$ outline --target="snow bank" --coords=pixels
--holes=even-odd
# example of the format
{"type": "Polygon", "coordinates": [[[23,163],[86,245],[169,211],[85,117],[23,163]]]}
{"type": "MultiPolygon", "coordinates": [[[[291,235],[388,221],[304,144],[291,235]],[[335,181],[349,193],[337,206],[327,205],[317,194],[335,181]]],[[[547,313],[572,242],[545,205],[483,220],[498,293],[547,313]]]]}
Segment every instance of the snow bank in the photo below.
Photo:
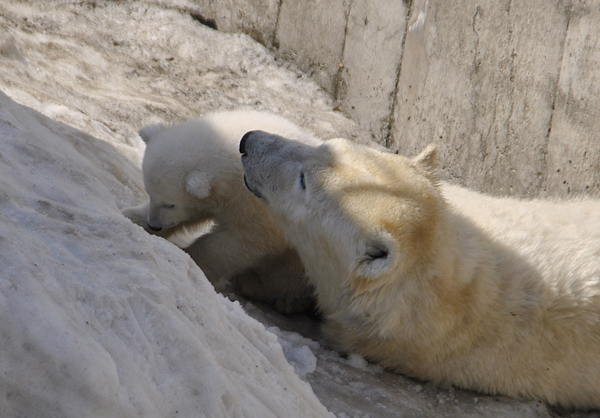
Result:
{"type": "Polygon", "coordinates": [[[318,401],[307,383],[300,381],[286,361],[276,337],[246,315],[240,305],[217,295],[197,266],[183,252],[165,240],[149,235],[122,216],[116,202],[118,195],[127,193],[120,180],[130,163],[110,145],[20,105],[0,93],[0,344],[0,417],[58,416],[63,417],[168,417],[255,417],[328,416],[328,412],[318,401]]]}

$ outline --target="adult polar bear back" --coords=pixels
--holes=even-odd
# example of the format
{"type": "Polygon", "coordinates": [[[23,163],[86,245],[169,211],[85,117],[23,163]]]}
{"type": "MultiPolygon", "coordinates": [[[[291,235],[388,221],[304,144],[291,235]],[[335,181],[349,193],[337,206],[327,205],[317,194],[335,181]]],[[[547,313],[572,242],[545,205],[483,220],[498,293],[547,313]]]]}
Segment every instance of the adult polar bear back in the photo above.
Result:
{"type": "Polygon", "coordinates": [[[551,202],[493,198],[439,183],[435,173],[437,162],[435,147],[429,147],[414,159],[383,153],[338,138],[314,147],[262,132],[249,132],[240,143],[247,187],[266,200],[269,210],[303,260],[327,322],[325,331],[342,349],[357,352],[386,367],[414,377],[484,392],[536,398],[567,407],[600,408],[600,201],[551,202]]]}
{"type": "Polygon", "coordinates": [[[305,280],[304,270],[297,253],[286,244],[282,232],[259,202],[244,188],[242,168],[237,151],[239,140],[250,129],[268,129],[310,144],[320,144],[318,140],[292,123],[278,116],[264,112],[239,110],[212,113],[186,122],[170,125],[152,125],[139,131],[146,145],[142,166],[145,187],[150,199],[139,206],[123,209],[123,214],[152,233],[168,238],[183,230],[196,228],[208,222],[214,223],[209,232],[200,236],[186,250],[218,290],[222,290],[231,283],[246,296],[275,304],[280,311],[292,312],[310,309],[313,292],[305,280]]]}

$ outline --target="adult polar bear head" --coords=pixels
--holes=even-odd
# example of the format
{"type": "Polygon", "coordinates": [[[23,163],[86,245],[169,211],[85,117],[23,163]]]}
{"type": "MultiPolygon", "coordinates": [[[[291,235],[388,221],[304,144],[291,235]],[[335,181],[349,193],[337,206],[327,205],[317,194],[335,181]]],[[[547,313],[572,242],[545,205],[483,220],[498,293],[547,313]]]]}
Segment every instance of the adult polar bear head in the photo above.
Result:
{"type": "Polygon", "coordinates": [[[247,188],[267,201],[271,213],[283,229],[289,241],[311,262],[305,264],[317,288],[321,307],[326,311],[336,312],[345,298],[340,298],[340,290],[348,291],[352,295],[386,285],[406,272],[426,266],[428,257],[436,243],[436,226],[443,200],[437,190],[435,174],[436,150],[432,145],[412,160],[361,146],[342,139],[333,139],[316,147],[257,131],[247,134],[240,144],[247,188]]]}

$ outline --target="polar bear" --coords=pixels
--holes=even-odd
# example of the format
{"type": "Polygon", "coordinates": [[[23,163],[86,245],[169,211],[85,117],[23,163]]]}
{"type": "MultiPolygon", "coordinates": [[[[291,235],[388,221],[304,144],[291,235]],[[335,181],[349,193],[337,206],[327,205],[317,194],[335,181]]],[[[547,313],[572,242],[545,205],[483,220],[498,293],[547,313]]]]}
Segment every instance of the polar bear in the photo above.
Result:
{"type": "Polygon", "coordinates": [[[315,147],[259,131],[246,133],[240,144],[247,188],[264,201],[289,242],[298,251],[316,291],[318,303],[326,321],[324,331],[340,349],[358,353],[387,368],[412,377],[487,393],[539,399],[562,407],[600,408],[600,201],[585,200],[572,202],[530,201],[489,197],[457,187],[441,184],[436,175],[437,155],[432,145],[413,159],[374,150],[342,139],[334,139],[315,147]]]}
{"type": "Polygon", "coordinates": [[[304,269],[296,252],[286,244],[281,230],[275,225],[262,204],[245,189],[242,183],[242,168],[237,149],[240,137],[250,129],[267,129],[315,145],[321,142],[284,118],[265,112],[239,110],[210,113],[198,119],[172,125],[153,125],[142,129],[139,133],[146,145],[142,166],[145,187],[150,199],[142,205],[123,209],[122,213],[151,233],[168,238],[183,230],[195,228],[211,221],[215,226],[185,249],[217,289],[223,291],[230,283],[245,296],[274,304],[278,311],[289,313],[308,310],[314,298],[311,287],[305,279],[304,269]]]}

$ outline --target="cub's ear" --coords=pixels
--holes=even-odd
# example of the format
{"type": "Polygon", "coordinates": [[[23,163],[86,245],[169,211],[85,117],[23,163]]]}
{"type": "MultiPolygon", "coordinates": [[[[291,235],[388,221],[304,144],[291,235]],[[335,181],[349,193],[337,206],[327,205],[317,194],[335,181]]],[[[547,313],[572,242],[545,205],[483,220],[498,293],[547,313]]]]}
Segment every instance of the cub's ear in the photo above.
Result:
{"type": "Polygon", "coordinates": [[[437,147],[433,144],[429,144],[424,150],[411,160],[413,166],[422,171],[428,179],[435,183],[439,182],[439,176],[437,175],[438,161],[438,156],[437,147]]]}
{"type": "Polygon", "coordinates": [[[192,195],[200,199],[207,198],[210,194],[211,184],[213,179],[213,175],[209,173],[200,171],[195,171],[188,175],[186,182],[186,191],[192,195]]]}
{"type": "Polygon", "coordinates": [[[149,143],[151,139],[168,128],[168,125],[160,124],[156,124],[158,125],[150,125],[143,128],[138,131],[139,136],[140,136],[145,143],[149,143]]]}

